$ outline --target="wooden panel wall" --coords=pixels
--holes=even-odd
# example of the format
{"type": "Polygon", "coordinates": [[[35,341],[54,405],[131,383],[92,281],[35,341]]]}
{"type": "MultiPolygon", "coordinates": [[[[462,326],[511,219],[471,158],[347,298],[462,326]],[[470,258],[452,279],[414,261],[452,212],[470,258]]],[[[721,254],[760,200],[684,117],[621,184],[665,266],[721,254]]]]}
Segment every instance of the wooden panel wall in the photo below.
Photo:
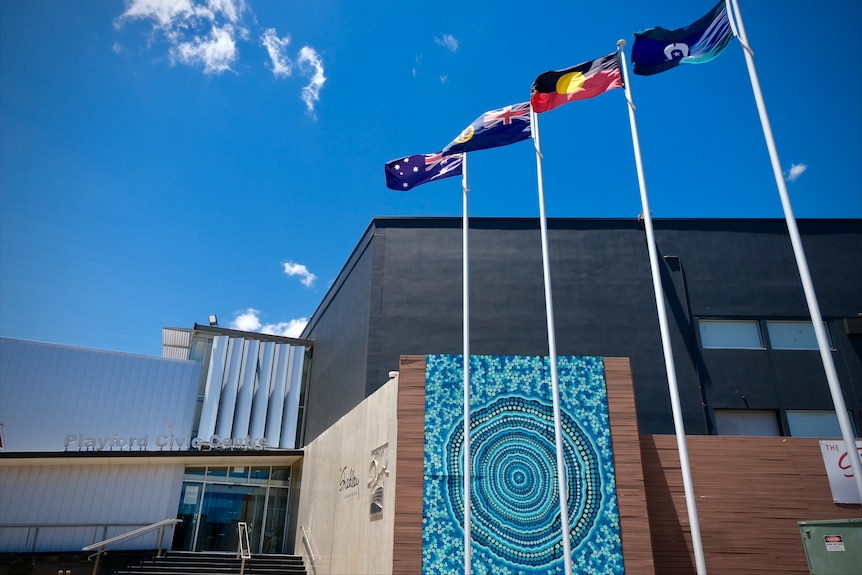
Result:
{"type": "Polygon", "coordinates": [[[656,571],[654,564],[640,445],[630,364],[628,358],[604,358],[605,374],[612,441],[623,554],[626,573],[634,575],[654,575],[656,571]]]}
{"type": "Polygon", "coordinates": [[[393,575],[415,575],[422,572],[422,541],[424,446],[425,383],[425,356],[401,356],[399,372],[397,448],[393,559],[393,575]]]}
{"type": "MultiPolygon", "coordinates": [[[[817,439],[776,437],[687,436],[687,442],[707,569],[708,573],[783,574],[807,575],[809,571],[796,521],[862,518],[862,506],[834,504],[817,439]]],[[[664,575],[689,574],[695,571],[676,440],[674,435],[642,435],[641,439],[645,481],[656,571],[664,575]]]]}

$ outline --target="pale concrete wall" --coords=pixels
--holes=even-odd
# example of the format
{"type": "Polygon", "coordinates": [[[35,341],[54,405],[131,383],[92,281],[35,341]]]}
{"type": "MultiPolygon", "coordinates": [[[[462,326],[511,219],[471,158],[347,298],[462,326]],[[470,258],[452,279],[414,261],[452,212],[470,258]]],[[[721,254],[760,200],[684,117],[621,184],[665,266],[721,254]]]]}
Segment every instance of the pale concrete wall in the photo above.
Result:
{"type": "Polygon", "coordinates": [[[305,447],[297,525],[295,552],[305,557],[309,573],[316,575],[355,573],[374,575],[391,573],[393,548],[398,382],[396,376],[305,447]],[[372,495],[376,486],[383,486],[382,511],[377,518],[371,519],[372,495]],[[303,540],[303,527],[308,534],[315,559],[312,564],[308,543],[303,540]]]}

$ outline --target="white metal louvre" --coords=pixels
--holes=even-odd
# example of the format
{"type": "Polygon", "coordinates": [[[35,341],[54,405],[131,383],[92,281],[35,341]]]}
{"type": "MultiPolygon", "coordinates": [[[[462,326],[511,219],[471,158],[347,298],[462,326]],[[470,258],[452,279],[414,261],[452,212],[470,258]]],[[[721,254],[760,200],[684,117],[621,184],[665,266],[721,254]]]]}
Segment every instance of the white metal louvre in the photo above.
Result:
{"type": "Polygon", "coordinates": [[[299,392],[305,347],[226,336],[217,336],[214,343],[207,380],[198,437],[203,442],[208,442],[215,436],[221,439],[265,439],[268,448],[294,448],[298,412],[299,392]]]}

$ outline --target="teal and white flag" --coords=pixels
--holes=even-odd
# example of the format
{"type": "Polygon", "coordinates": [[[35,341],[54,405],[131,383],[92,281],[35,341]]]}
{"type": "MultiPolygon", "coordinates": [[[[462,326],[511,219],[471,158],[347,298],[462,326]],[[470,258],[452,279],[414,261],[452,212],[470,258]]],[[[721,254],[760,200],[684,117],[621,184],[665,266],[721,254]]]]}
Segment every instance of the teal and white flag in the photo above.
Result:
{"type": "Polygon", "coordinates": [[[711,61],[725,49],[734,35],[727,11],[725,0],[721,0],[709,13],[691,25],[675,30],[669,30],[659,27],[650,28],[634,34],[635,39],[632,51],[633,73],[640,75],[653,75],[676,67],[682,64],[697,64],[711,61]]]}

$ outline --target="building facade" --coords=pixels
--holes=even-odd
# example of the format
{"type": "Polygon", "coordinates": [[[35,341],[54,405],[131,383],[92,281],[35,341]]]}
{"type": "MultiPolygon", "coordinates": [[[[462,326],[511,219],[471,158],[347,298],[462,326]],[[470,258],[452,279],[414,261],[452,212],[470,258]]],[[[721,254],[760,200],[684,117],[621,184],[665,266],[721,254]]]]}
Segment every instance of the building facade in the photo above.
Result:
{"type": "MultiPolygon", "coordinates": [[[[659,220],[655,222],[660,265],[707,564],[711,572],[809,573],[798,522],[843,518],[862,528],[861,506],[834,498],[821,440],[841,436],[784,220],[659,220]]],[[[300,506],[297,548],[315,561],[317,573],[360,572],[368,557],[355,548],[378,548],[387,562],[377,573],[445,573],[458,563],[460,530],[446,519],[458,516],[459,471],[434,472],[440,460],[457,461],[457,452],[428,452],[444,426],[449,438],[457,437],[458,413],[441,418],[435,411],[439,398],[428,390],[437,380],[425,363],[444,354],[456,358],[462,349],[462,221],[458,219],[374,219],[302,334],[315,342],[308,385],[304,481],[312,482],[317,497],[300,506]],[[374,451],[385,444],[390,460],[386,506],[392,521],[392,549],[365,537],[380,528],[367,513],[376,474],[345,496],[332,478],[342,469],[377,469],[374,451]],[[397,428],[384,433],[375,426],[366,406],[395,401],[397,396],[397,428]],[[433,516],[441,490],[448,512],[433,516]],[[357,525],[346,538],[338,526],[357,525]],[[449,555],[454,562],[440,567],[439,558],[449,555]],[[344,427],[352,430],[350,442],[343,441],[344,427]],[[312,501],[326,500],[324,513],[312,501]]],[[[606,533],[621,540],[621,560],[611,557],[602,565],[578,566],[586,573],[626,572],[676,574],[695,572],[695,561],[683,489],[644,230],[638,220],[550,220],[549,242],[557,343],[559,356],[600,358],[615,380],[607,392],[620,530],[606,533]]],[[[545,356],[548,349],[539,225],[534,219],[470,219],[470,312],[472,361],[545,356]]],[[[858,437],[862,418],[862,220],[810,220],[799,226],[847,408],[858,437]]],[[[507,540],[506,525],[517,525],[525,534],[538,532],[516,506],[497,517],[526,476],[512,457],[498,462],[514,474],[486,472],[478,459],[474,489],[486,491],[472,500],[477,515],[491,517],[500,538],[487,547],[473,534],[478,556],[494,571],[562,568],[557,564],[527,565],[520,558],[543,548],[507,540]]],[[[471,422],[481,445],[485,413],[505,414],[504,422],[524,417],[524,410],[506,411],[492,397],[475,406],[481,421],[471,422]]],[[[504,387],[503,398],[512,405],[531,398],[504,387]]],[[[585,507],[574,504],[573,529],[583,525],[585,507]]],[[[838,472],[848,479],[847,450],[839,454],[838,472]]],[[[569,488],[583,494],[588,483],[569,477],[569,488]]],[[[587,539],[571,531],[576,557],[587,539]]],[[[537,477],[554,473],[536,460],[537,477]]],[[[483,371],[471,385],[491,386],[483,371]]],[[[445,387],[460,390],[461,382],[456,376],[445,387]]]]}
{"type": "MultiPolygon", "coordinates": [[[[133,528],[176,517],[183,520],[171,533],[172,549],[201,552],[236,550],[238,522],[248,524],[253,553],[300,553],[313,573],[437,573],[452,569],[435,550],[457,557],[459,495],[457,373],[462,347],[462,220],[453,218],[380,218],[372,221],[298,340],[195,324],[193,329],[164,328],[162,359],[0,338],[0,553],[73,551],[133,528]]],[[[841,437],[784,220],[655,220],[656,237],[675,364],[710,567],[718,572],[806,572],[797,521],[862,517],[862,506],[834,501],[818,441],[841,437]]],[[[589,376],[564,375],[573,536],[579,558],[594,561],[580,542],[597,540],[617,572],[692,573],[692,548],[673,437],[674,430],[644,230],[636,219],[549,220],[550,261],[558,353],[569,365],[588,366],[589,376]]],[[[529,573],[555,568],[552,484],[542,479],[553,474],[544,367],[548,350],[539,221],[473,218],[470,222],[471,365],[475,361],[477,457],[496,471],[477,475],[476,514],[483,522],[477,557],[529,573]],[[543,519],[523,517],[518,496],[541,491],[543,519]],[[520,532],[545,533],[541,542],[523,543],[520,532]],[[507,546],[494,550],[501,517],[507,546]]],[[[846,404],[857,435],[862,425],[862,220],[802,220],[799,226],[846,404]]],[[[123,545],[133,549],[156,548],[155,533],[123,545]]]]}
{"type": "MultiPolygon", "coordinates": [[[[300,396],[306,341],[199,326],[194,329],[164,329],[164,358],[159,358],[0,338],[0,422],[4,428],[0,463],[0,552],[79,551],[85,546],[174,516],[183,520],[170,535],[173,550],[234,552],[239,521],[250,526],[251,548],[256,553],[282,553],[292,550],[294,531],[288,520],[291,501],[291,468],[302,456],[296,445],[296,431],[301,421],[300,396]]],[[[121,544],[119,548],[156,548],[158,533],[152,532],[121,544]]]]}
{"type": "MultiPolygon", "coordinates": [[[[784,220],[658,220],[654,224],[686,431],[690,434],[752,433],[799,436],[837,433],[832,402],[784,220]]],[[[313,368],[310,374],[306,439],[311,440],[387,380],[387,372],[397,368],[400,355],[462,352],[462,243],[460,218],[382,218],[373,220],[302,335],[315,342],[313,368]]],[[[642,225],[635,219],[553,219],[549,221],[550,268],[554,305],[558,354],[631,357],[641,432],[665,434],[674,432],[645,235],[642,225]]],[[[546,355],[548,350],[540,235],[537,219],[470,219],[470,317],[472,353],[482,355],[546,355]]],[[[822,315],[831,338],[834,361],[856,431],[862,427],[862,220],[801,220],[799,226],[822,315]]]]}

